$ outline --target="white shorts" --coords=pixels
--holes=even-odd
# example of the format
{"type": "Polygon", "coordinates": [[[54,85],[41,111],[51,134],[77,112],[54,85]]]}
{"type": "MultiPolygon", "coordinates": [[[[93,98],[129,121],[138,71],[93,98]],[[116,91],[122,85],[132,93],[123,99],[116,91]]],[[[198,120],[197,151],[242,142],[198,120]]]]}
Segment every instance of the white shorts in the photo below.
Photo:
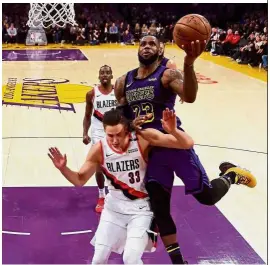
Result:
{"type": "Polygon", "coordinates": [[[91,139],[91,143],[94,144],[95,144],[107,135],[105,133],[104,131],[105,130],[103,130],[92,128],[91,131],[90,135],[91,139]]]}
{"type": "MultiPolygon", "coordinates": [[[[91,241],[91,245],[95,246],[95,244],[104,245],[110,248],[114,253],[122,254],[124,250],[126,244],[128,244],[128,240],[135,239],[133,238],[139,239],[140,245],[138,246],[139,248],[143,247],[144,252],[154,252],[156,248],[155,241],[151,239],[148,235],[155,235],[155,232],[151,231],[150,228],[153,221],[153,216],[152,212],[142,210],[142,214],[123,214],[112,210],[106,207],[106,200],[105,205],[101,215],[100,221],[94,237],[91,241]],[[145,241],[145,235],[150,239],[145,241]],[[146,246],[141,245],[142,244],[146,246]]],[[[115,204],[118,203],[116,198],[115,204]]]]}

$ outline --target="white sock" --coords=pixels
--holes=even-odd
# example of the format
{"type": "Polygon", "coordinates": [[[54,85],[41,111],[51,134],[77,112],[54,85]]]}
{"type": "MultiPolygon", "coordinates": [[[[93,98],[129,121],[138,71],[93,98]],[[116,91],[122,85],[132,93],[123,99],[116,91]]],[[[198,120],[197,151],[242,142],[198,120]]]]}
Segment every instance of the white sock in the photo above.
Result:
{"type": "Polygon", "coordinates": [[[99,190],[99,198],[104,198],[105,196],[105,188],[101,189],[97,189],[99,190]]]}

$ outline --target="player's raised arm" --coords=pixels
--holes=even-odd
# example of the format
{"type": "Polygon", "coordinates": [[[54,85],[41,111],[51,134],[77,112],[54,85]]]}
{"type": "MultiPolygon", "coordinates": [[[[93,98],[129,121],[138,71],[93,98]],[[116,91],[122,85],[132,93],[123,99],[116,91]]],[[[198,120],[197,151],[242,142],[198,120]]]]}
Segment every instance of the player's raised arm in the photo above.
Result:
{"type": "Polygon", "coordinates": [[[163,129],[169,134],[165,134],[157,130],[150,128],[148,128],[144,130],[138,130],[138,135],[139,135],[151,145],[155,146],[159,146],[171,148],[184,149],[189,149],[193,147],[194,143],[193,139],[186,133],[180,130],[176,127],[176,116],[174,112],[167,109],[163,112],[163,116],[162,123],[163,129]]]}
{"type": "Polygon", "coordinates": [[[67,167],[67,159],[66,155],[62,155],[60,151],[55,147],[54,148],[50,148],[49,151],[48,155],[52,161],[55,167],[63,174],[65,178],[75,186],[83,186],[89,180],[91,176],[95,173],[97,165],[101,164],[102,162],[102,155],[100,151],[100,143],[96,143],[90,150],[87,156],[86,160],[80,169],[79,172],[73,171],[67,167]]]}
{"type": "Polygon", "coordinates": [[[89,136],[88,137],[88,133],[91,123],[91,117],[93,110],[93,103],[94,93],[94,89],[88,92],[87,91],[86,98],[86,102],[85,113],[83,121],[83,143],[85,144],[89,144],[91,140],[89,136]]]}

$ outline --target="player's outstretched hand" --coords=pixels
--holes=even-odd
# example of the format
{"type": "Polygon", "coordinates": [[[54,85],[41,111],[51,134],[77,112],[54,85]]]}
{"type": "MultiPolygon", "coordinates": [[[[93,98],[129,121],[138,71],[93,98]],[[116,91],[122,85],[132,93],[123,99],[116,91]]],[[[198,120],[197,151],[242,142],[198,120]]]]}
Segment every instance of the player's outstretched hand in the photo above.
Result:
{"type": "Polygon", "coordinates": [[[67,162],[67,158],[65,153],[64,157],[59,150],[56,147],[52,148],[54,147],[50,148],[49,147],[49,151],[48,155],[52,161],[55,167],[59,169],[59,170],[63,169],[66,166],[67,162]]]}
{"type": "Polygon", "coordinates": [[[172,133],[176,128],[176,117],[175,113],[167,108],[163,112],[163,116],[161,120],[162,126],[164,130],[168,133],[172,133]]]}
{"type": "Polygon", "coordinates": [[[86,146],[87,145],[91,142],[91,138],[87,135],[84,135],[83,138],[83,142],[86,146]]]}
{"type": "Polygon", "coordinates": [[[185,50],[185,51],[187,55],[186,55],[184,60],[186,64],[191,65],[194,63],[194,62],[201,54],[205,49],[206,47],[206,41],[202,42],[203,41],[196,40],[195,42],[193,41],[188,45],[182,45],[182,49],[185,50]]]}
{"type": "Polygon", "coordinates": [[[143,115],[137,117],[133,120],[131,125],[132,129],[136,131],[136,130],[140,130],[142,129],[141,125],[147,121],[147,120],[152,118],[152,114],[150,113],[151,114],[143,115]]]}

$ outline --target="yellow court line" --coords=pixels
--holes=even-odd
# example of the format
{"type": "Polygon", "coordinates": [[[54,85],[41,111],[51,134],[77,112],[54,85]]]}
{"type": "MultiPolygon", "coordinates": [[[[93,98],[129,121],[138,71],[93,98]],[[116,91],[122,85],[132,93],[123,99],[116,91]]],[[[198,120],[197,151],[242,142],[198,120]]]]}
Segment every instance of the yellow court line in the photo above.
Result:
{"type": "MultiPolygon", "coordinates": [[[[235,62],[224,56],[211,56],[209,52],[205,52],[199,57],[201,58],[214,63],[230,69],[260,80],[266,82],[267,82],[267,72],[257,67],[253,68],[247,65],[240,65],[235,62]]],[[[131,49],[138,48],[138,45],[132,46],[131,45],[123,46],[119,44],[104,44],[96,46],[78,46],[67,44],[62,45],[60,44],[50,44],[46,46],[30,46],[9,44],[7,45],[3,45],[3,50],[18,49],[18,50],[23,49],[32,50],[55,49],[83,49],[81,50],[88,49],[123,49],[123,48],[127,49],[131,49]]],[[[175,45],[167,45],[165,49],[174,49],[183,52],[175,45]]]]}

